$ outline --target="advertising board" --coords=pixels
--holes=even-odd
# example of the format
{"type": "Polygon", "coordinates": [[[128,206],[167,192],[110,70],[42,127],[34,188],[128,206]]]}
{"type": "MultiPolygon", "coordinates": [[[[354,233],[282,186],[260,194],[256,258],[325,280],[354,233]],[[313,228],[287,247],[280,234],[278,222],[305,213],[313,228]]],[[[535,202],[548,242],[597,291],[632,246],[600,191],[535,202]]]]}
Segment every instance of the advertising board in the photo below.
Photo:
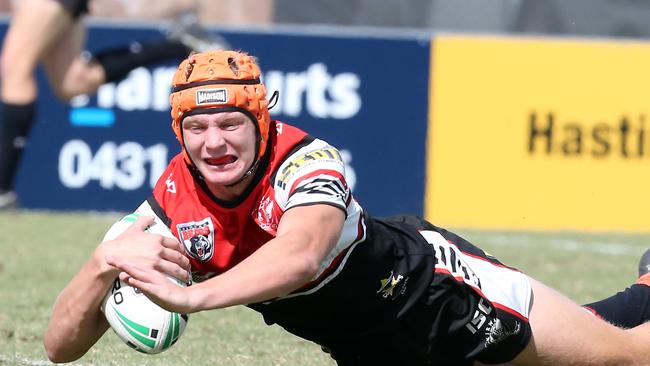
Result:
{"type": "MultiPolygon", "coordinates": [[[[272,109],[272,117],[297,126],[339,148],[347,164],[349,182],[357,198],[372,214],[380,216],[399,212],[422,213],[427,108],[429,39],[395,38],[326,34],[299,34],[295,32],[239,32],[232,30],[219,31],[235,49],[244,50],[258,57],[269,93],[280,91],[279,103],[272,109]]],[[[53,96],[43,74],[39,74],[38,120],[30,138],[17,181],[17,190],[22,207],[73,210],[130,211],[150,194],[151,188],[172,156],[180,151],[170,128],[168,100],[171,77],[179,60],[172,60],[132,71],[123,81],[103,85],[96,94],[78,97],[69,103],[61,102],[53,96]]],[[[90,27],[88,42],[90,52],[135,41],[162,37],[157,28],[95,25],[90,27]]]]}
{"type": "Polygon", "coordinates": [[[648,188],[650,181],[650,133],[647,118],[650,112],[646,87],[650,82],[650,44],[629,42],[454,36],[436,37],[432,47],[432,88],[430,94],[430,126],[428,142],[426,217],[441,225],[493,229],[535,229],[642,232],[650,230],[650,224],[643,212],[650,203],[648,188]]]}

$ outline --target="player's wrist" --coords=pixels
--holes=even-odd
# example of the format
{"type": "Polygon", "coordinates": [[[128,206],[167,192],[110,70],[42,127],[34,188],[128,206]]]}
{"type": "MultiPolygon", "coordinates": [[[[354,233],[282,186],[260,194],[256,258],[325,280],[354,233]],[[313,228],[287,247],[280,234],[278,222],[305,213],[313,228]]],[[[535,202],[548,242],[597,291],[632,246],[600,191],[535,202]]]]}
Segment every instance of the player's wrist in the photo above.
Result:
{"type": "MultiPolygon", "coordinates": [[[[197,286],[197,283],[184,289],[187,295],[186,308],[186,313],[193,313],[206,310],[213,309],[216,307],[211,306],[210,300],[211,296],[208,295],[206,289],[201,286],[197,286]]],[[[211,299],[214,301],[214,298],[211,299]]]]}
{"type": "Polygon", "coordinates": [[[106,261],[106,256],[109,254],[105,251],[106,246],[100,244],[94,252],[91,261],[91,263],[93,270],[99,278],[105,279],[109,281],[113,281],[119,274],[120,270],[110,265],[106,261]]]}

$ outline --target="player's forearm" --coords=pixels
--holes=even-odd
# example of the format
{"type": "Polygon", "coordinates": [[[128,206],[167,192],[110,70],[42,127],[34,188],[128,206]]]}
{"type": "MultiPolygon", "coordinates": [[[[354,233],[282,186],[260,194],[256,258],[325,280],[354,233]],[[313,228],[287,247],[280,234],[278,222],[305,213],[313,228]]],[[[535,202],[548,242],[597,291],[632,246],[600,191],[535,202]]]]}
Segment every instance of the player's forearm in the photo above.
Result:
{"type": "Polygon", "coordinates": [[[344,214],[339,208],[326,205],[295,207],[285,212],[278,228],[278,236],[264,244],[258,250],[227,272],[208,281],[188,288],[190,307],[196,311],[230,306],[234,305],[262,302],[286,295],[304,286],[315,278],[318,272],[321,264],[337,243],[343,226],[344,214]]]}
{"type": "Polygon", "coordinates": [[[50,360],[57,362],[69,362],[79,358],[96,342],[107,329],[107,324],[100,309],[101,302],[108,288],[116,276],[115,270],[107,270],[107,266],[101,264],[99,255],[95,254],[84,266],[63,290],[59,295],[54,305],[49,325],[44,336],[44,344],[50,360]]]}
{"type": "Polygon", "coordinates": [[[296,241],[287,243],[276,238],[262,247],[252,255],[227,272],[210,280],[189,287],[191,308],[198,311],[259,302],[268,300],[285,295],[303,286],[314,278],[317,272],[322,258],[311,250],[303,243],[296,241]]]}

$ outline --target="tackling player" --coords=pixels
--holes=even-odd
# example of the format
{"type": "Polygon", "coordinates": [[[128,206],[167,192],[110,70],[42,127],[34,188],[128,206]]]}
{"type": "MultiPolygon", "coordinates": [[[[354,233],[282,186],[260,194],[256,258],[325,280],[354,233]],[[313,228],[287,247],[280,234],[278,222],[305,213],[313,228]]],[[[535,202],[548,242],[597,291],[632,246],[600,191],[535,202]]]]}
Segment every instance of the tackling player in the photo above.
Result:
{"type": "MultiPolygon", "coordinates": [[[[625,331],[599,319],[554,290],[506,265],[456,235],[412,215],[374,219],[355,200],[347,184],[344,164],[336,148],[290,125],[270,120],[265,87],[260,81],[260,72],[255,59],[241,52],[221,51],[196,54],[183,61],[174,76],[171,100],[172,127],[183,151],[173,158],[149,197],[136,211],[154,217],[140,220],[116,239],[99,245],[89,260],[57,298],[44,341],[50,360],[64,363],[81,357],[109,327],[98,306],[116,275],[166,308],[183,314],[244,304],[260,312],[268,324],[276,323],[292,333],[321,345],[341,365],[471,365],[477,362],[491,364],[509,362],[520,365],[650,364],[650,332],[644,326],[625,331]],[[166,224],[179,242],[141,232],[153,219],[166,224]],[[162,272],[186,280],[190,266],[195,284],[184,289],[172,284],[162,272]]],[[[616,304],[600,316],[607,318],[623,311],[644,314],[648,304],[616,304]]],[[[636,285],[643,291],[650,292],[650,286],[636,285]]]]}

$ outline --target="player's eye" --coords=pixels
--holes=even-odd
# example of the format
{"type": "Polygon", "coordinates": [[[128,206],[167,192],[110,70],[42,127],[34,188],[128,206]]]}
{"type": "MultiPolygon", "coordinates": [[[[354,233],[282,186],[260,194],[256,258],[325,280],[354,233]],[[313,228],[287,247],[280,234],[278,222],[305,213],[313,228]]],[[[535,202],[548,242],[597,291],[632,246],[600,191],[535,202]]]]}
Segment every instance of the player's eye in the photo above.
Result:
{"type": "Polygon", "coordinates": [[[230,131],[234,130],[240,126],[241,126],[242,123],[240,121],[232,120],[227,120],[229,121],[225,121],[221,124],[221,128],[225,130],[230,131]]]}
{"type": "Polygon", "coordinates": [[[184,126],[184,129],[192,133],[199,133],[205,130],[205,125],[196,123],[189,123],[184,126]]]}

